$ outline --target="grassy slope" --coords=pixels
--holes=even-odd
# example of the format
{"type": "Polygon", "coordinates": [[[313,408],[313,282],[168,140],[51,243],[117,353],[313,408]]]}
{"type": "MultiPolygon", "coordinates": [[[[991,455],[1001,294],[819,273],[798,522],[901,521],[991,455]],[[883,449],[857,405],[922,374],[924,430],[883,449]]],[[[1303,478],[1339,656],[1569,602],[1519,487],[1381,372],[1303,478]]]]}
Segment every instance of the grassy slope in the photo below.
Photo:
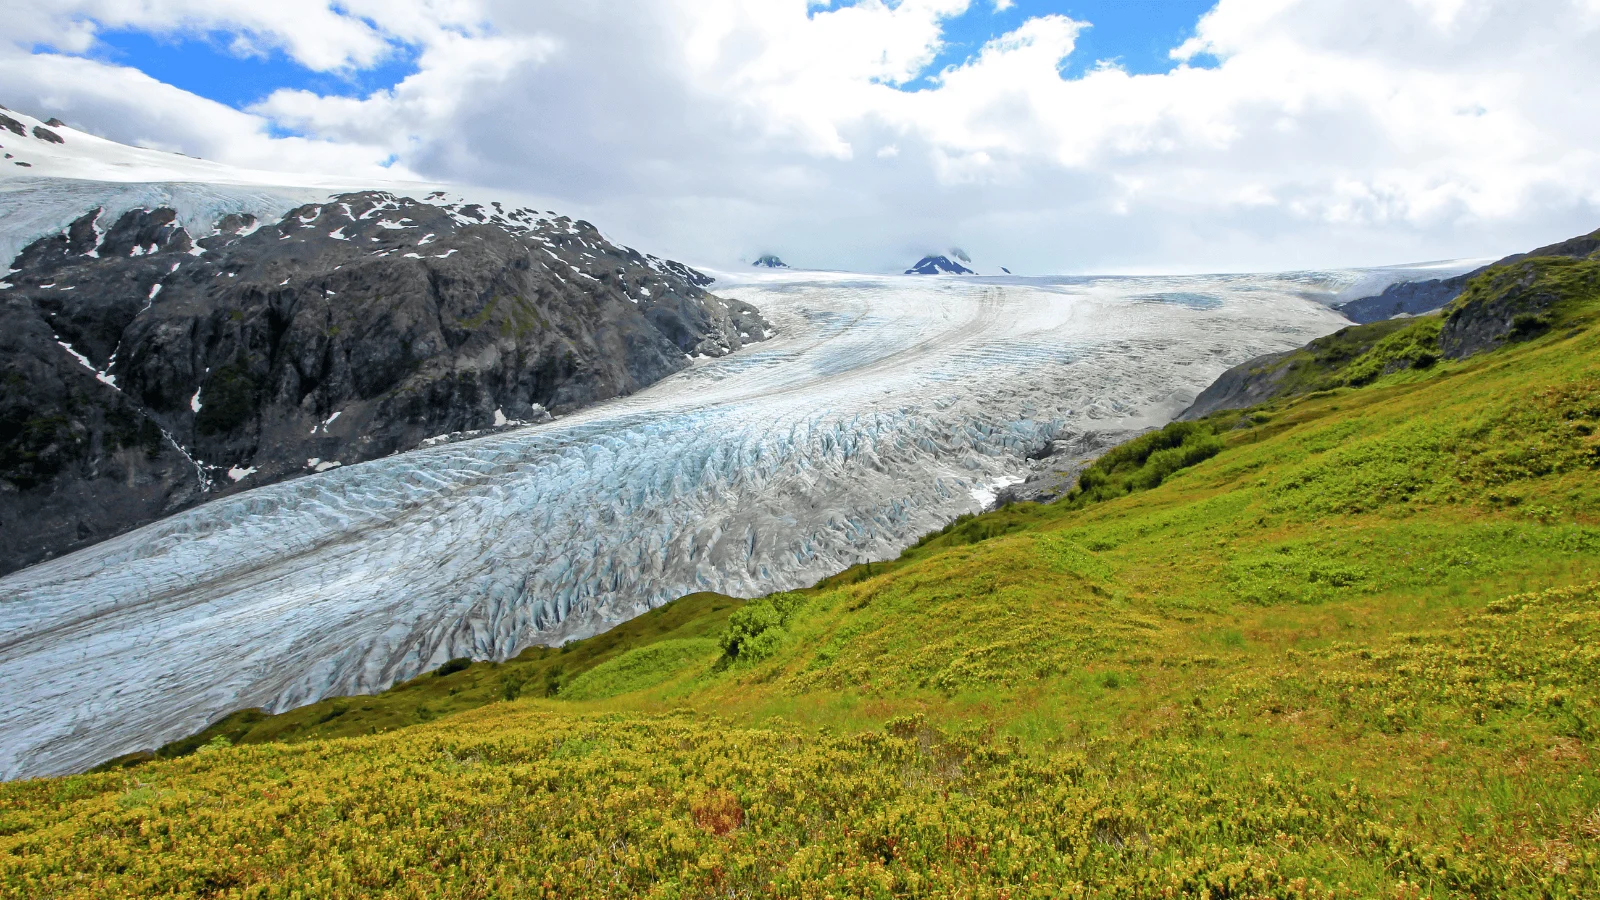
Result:
{"type": "MultiPolygon", "coordinates": [[[[1465,362],[1443,361],[1200,423],[1224,446],[1212,457],[1149,479],[1137,459],[1108,479],[1132,487],[1046,507],[1018,506],[957,523],[892,562],[851,569],[813,589],[754,602],[643,635],[567,685],[587,701],[529,695],[386,734],[284,743],[222,748],[117,772],[0,785],[0,894],[7,896],[318,896],[1072,896],[1593,896],[1600,888],[1600,589],[1600,359],[1599,298],[1582,295],[1561,306],[1543,337],[1465,362]],[[709,641],[730,614],[742,655],[719,662],[709,641]]],[[[497,669],[482,665],[454,674],[492,696],[497,669]]],[[[407,703],[404,690],[350,703],[407,703]]]]}

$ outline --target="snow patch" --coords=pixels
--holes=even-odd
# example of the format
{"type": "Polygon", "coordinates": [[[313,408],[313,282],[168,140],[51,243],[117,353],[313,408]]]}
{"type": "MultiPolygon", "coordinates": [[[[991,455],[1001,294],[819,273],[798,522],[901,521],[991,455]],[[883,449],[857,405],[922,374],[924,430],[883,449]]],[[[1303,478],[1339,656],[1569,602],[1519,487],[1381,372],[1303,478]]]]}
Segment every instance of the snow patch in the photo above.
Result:
{"type": "Polygon", "coordinates": [[[241,481],[245,478],[257,473],[259,470],[255,467],[242,468],[238,466],[234,466],[229,469],[226,474],[233,482],[237,483],[241,481]]]}
{"type": "Polygon", "coordinates": [[[115,377],[110,375],[106,372],[97,369],[86,356],[78,352],[69,344],[60,340],[58,336],[53,336],[61,347],[84,367],[95,375],[98,381],[120,392],[115,383],[115,377]]]}
{"type": "Polygon", "coordinates": [[[987,510],[997,502],[999,492],[1005,488],[1025,481],[1024,477],[1010,476],[1003,476],[991,482],[970,489],[969,493],[982,509],[987,510]]]}
{"type": "Polygon", "coordinates": [[[192,397],[189,404],[192,411],[197,414],[202,410],[201,396],[201,388],[197,387],[196,391],[192,397]]]}

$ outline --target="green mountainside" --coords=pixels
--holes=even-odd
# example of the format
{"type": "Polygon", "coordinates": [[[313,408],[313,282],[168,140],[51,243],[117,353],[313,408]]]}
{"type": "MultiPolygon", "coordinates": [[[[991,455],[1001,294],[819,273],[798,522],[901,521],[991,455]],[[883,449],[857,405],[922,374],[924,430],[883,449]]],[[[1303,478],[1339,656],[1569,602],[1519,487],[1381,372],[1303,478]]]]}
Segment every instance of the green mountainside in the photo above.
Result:
{"type": "Polygon", "coordinates": [[[1101,457],[1058,504],[1011,506],[956,522],[890,561],[854,567],[814,587],[749,601],[696,594],[591,640],[501,663],[455,663],[378,696],[330,700],[276,717],[243,712],[146,760],[124,760],[93,774],[0,784],[0,897],[1286,897],[1594,897],[1600,885],[1600,261],[1530,259],[1483,273],[1451,308],[1303,350],[1287,390],[1148,434],[1101,457]]]}

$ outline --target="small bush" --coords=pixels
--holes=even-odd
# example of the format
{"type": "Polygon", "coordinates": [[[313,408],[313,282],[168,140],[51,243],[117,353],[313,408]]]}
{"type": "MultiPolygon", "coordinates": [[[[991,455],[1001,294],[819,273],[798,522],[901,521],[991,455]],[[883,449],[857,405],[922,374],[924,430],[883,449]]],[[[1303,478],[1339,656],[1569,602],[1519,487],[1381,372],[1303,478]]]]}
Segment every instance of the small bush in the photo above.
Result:
{"type": "Polygon", "coordinates": [[[787,635],[784,628],[802,600],[800,595],[791,593],[774,595],[751,602],[732,614],[727,627],[719,639],[724,665],[734,662],[754,663],[771,656],[782,644],[787,635]]]}
{"type": "Polygon", "coordinates": [[[434,672],[435,677],[444,677],[467,669],[472,663],[472,659],[463,657],[449,660],[434,672]]]}

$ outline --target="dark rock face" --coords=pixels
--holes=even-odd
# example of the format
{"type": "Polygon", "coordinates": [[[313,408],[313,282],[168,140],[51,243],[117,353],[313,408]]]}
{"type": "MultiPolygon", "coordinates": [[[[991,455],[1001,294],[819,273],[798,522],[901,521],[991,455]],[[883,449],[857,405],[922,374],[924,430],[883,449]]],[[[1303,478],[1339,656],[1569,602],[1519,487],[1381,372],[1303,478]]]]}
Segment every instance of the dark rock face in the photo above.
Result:
{"type": "Polygon", "coordinates": [[[1226,371],[1197,397],[1191,406],[1178,416],[1178,420],[1197,420],[1220,410],[1245,409],[1270,400],[1282,393],[1284,381],[1290,370],[1288,366],[1281,364],[1297,351],[1288,351],[1256,357],[1226,371]]]}
{"type": "Polygon", "coordinates": [[[1544,257],[1586,258],[1600,249],[1600,230],[1590,234],[1574,238],[1525,253],[1512,255],[1492,264],[1452,278],[1400,283],[1388,287],[1379,295],[1353,300],[1338,308],[1351,321],[1364,324],[1404,315],[1414,316],[1442,308],[1459,297],[1473,279],[1494,267],[1509,265],[1529,258],[1544,257]]]}
{"type": "Polygon", "coordinates": [[[916,274],[923,275],[946,274],[974,274],[973,270],[969,269],[946,256],[925,256],[903,274],[916,274]]]}
{"type": "Polygon", "coordinates": [[[775,255],[768,254],[760,257],[751,264],[755,267],[766,268],[772,269],[781,268],[786,269],[790,267],[775,255]]]}
{"type": "Polygon", "coordinates": [[[19,136],[26,136],[27,133],[25,127],[21,122],[0,112],[0,126],[10,131],[19,136]]]}
{"type": "MultiPolygon", "coordinates": [[[[1472,285],[1450,309],[1439,335],[1439,350],[1445,358],[1460,359],[1504,345],[1536,337],[1549,330],[1551,317],[1547,314],[1567,297],[1551,288],[1551,280],[1542,278],[1539,264],[1525,261],[1498,268],[1472,285]]],[[[1592,268],[1576,275],[1581,279],[1587,276],[1587,292],[1600,291],[1592,268]]]]}
{"type": "Polygon", "coordinates": [[[1103,453],[1135,435],[1125,431],[1087,431],[1067,438],[1055,440],[1031,454],[1028,458],[1041,466],[1021,483],[1005,487],[997,493],[994,506],[998,507],[1021,502],[1048,504],[1060,499],[1076,487],[1079,474],[1103,453]]]}
{"type": "Polygon", "coordinates": [[[1378,295],[1355,300],[1340,306],[1339,311],[1354,322],[1365,324],[1404,315],[1415,316],[1441,308],[1459,296],[1469,279],[1468,274],[1447,279],[1436,279],[1418,282],[1407,282],[1391,285],[1378,295]]]}
{"type": "Polygon", "coordinates": [[[700,272],[607,243],[589,223],[493,207],[445,206],[366,191],[294,210],[274,225],[230,215],[198,239],[181,228],[172,209],[132,211],[109,223],[96,211],[22,250],[0,295],[0,574],[93,543],[210,497],[417,447],[432,436],[515,425],[635,391],[687,366],[689,355],[721,356],[771,334],[754,307],[706,294],[700,272]]]}
{"type": "Polygon", "coordinates": [[[60,144],[64,143],[64,139],[59,135],[42,126],[35,126],[32,130],[32,134],[36,138],[50,142],[60,144]]]}

